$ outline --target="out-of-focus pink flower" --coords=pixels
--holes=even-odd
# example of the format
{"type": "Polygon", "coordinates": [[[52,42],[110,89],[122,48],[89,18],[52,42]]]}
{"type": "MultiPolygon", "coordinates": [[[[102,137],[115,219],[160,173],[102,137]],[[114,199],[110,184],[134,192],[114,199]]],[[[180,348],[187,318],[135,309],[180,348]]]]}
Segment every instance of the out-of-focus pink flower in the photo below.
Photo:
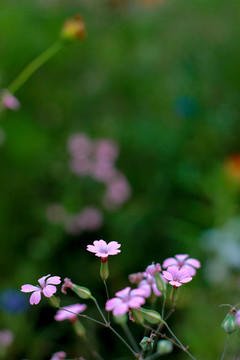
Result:
{"type": "Polygon", "coordinates": [[[12,343],[14,339],[14,335],[11,330],[6,329],[4,329],[0,331],[0,347],[6,348],[10,346],[12,343]]]}
{"type": "Polygon", "coordinates": [[[119,151],[117,144],[113,141],[106,139],[102,139],[95,142],[94,147],[95,158],[98,160],[110,161],[112,162],[118,157],[119,151]]]}
{"type": "Polygon", "coordinates": [[[191,258],[189,258],[189,255],[185,254],[178,254],[180,255],[175,255],[175,257],[167,258],[163,263],[163,268],[167,268],[170,266],[177,266],[180,268],[186,268],[189,272],[191,276],[193,276],[197,273],[196,272],[195,268],[200,268],[201,264],[200,263],[197,259],[191,258]]]}
{"type": "Polygon", "coordinates": [[[145,271],[145,273],[150,275],[153,276],[157,273],[159,273],[161,270],[161,266],[158,262],[157,264],[152,264],[147,267],[145,271]]]}
{"type": "Polygon", "coordinates": [[[235,316],[237,325],[240,327],[240,310],[237,311],[235,316]]]}
{"type": "Polygon", "coordinates": [[[73,285],[72,281],[68,278],[66,278],[65,277],[64,282],[62,286],[61,290],[63,294],[67,294],[67,289],[69,289],[67,288],[72,289],[73,285]]]}
{"type": "Polygon", "coordinates": [[[99,229],[102,225],[103,221],[103,217],[101,211],[96,208],[92,206],[88,206],[84,208],[78,216],[77,221],[77,222],[80,228],[81,229],[85,231],[95,231],[99,229]]]}
{"type": "Polygon", "coordinates": [[[48,277],[50,276],[50,274],[48,275],[43,277],[38,280],[40,286],[35,286],[28,284],[22,286],[21,291],[26,293],[33,292],[30,298],[30,304],[32,305],[37,304],[40,302],[41,298],[41,294],[42,294],[46,297],[51,297],[55,292],[56,294],[57,288],[53,285],[57,285],[61,283],[61,280],[59,276],[48,277]]]}
{"type": "Polygon", "coordinates": [[[81,133],[77,133],[72,135],[71,135],[68,140],[67,146],[70,153],[74,155],[75,157],[82,158],[89,156],[90,153],[92,149],[92,143],[91,141],[85,134],[81,133]]]}
{"type": "Polygon", "coordinates": [[[92,243],[95,245],[89,245],[87,246],[87,250],[93,253],[95,253],[95,256],[101,257],[102,259],[106,261],[109,255],[115,255],[122,251],[118,249],[121,247],[121,244],[120,244],[115,241],[111,241],[111,242],[107,244],[104,240],[100,239],[102,240],[96,240],[92,243]]]}
{"type": "Polygon", "coordinates": [[[60,311],[59,309],[54,317],[54,319],[57,321],[62,321],[67,319],[71,321],[71,322],[75,322],[77,319],[77,314],[78,314],[84,311],[87,307],[85,304],[74,304],[69,306],[63,307],[60,311]]]}
{"type": "Polygon", "coordinates": [[[17,110],[20,108],[20,103],[17,98],[10,93],[7,89],[3,89],[1,95],[1,104],[4,109],[17,110]]]}
{"type": "Polygon", "coordinates": [[[129,198],[131,194],[131,189],[127,180],[123,174],[118,173],[118,175],[112,179],[107,183],[107,188],[103,201],[105,206],[110,209],[116,207],[120,206],[129,199],[129,198]]]}
{"type": "Polygon", "coordinates": [[[190,276],[188,269],[184,268],[179,269],[179,267],[177,266],[169,266],[166,271],[163,271],[163,277],[167,280],[168,280],[171,285],[176,288],[181,286],[183,284],[191,281],[192,280],[192,276],[190,276]]]}
{"type": "Polygon", "coordinates": [[[144,278],[143,273],[139,272],[138,273],[130,274],[128,278],[129,278],[129,281],[133,284],[137,284],[144,278]]]}
{"type": "Polygon", "coordinates": [[[112,311],[115,316],[123,315],[127,313],[130,309],[138,308],[145,303],[144,292],[144,290],[140,289],[133,289],[132,291],[130,287],[126,287],[126,288],[116,293],[116,297],[111,299],[106,302],[106,306],[105,307],[106,311],[112,311]]]}
{"type": "Polygon", "coordinates": [[[150,275],[151,274],[146,274],[145,279],[140,282],[138,286],[138,288],[143,290],[144,292],[144,297],[148,298],[149,297],[151,296],[152,291],[157,296],[161,296],[162,294],[163,293],[158,290],[154,276],[150,275]]]}
{"type": "Polygon", "coordinates": [[[61,352],[54,353],[50,360],[62,360],[66,359],[67,354],[63,351],[59,351],[61,352]]]}

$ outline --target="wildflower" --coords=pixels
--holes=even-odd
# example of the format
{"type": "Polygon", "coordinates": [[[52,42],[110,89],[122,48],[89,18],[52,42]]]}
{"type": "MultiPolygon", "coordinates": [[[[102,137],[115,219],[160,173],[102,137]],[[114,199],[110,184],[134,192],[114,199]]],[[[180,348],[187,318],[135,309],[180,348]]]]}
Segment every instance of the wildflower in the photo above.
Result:
{"type": "Polygon", "coordinates": [[[144,292],[144,297],[149,298],[152,292],[157,296],[161,296],[162,294],[163,293],[158,290],[154,276],[149,275],[151,274],[146,274],[145,279],[140,282],[138,286],[138,288],[142,289],[144,292]]]}
{"type": "Polygon", "coordinates": [[[28,284],[22,286],[21,291],[26,293],[31,292],[33,292],[30,298],[30,304],[32,305],[37,304],[40,302],[41,298],[41,294],[48,298],[52,297],[53,294],[56,293],[57,289],[54,285],[58,285],[61,281],[59,276],[54,276],[49,278],[50,274],[48,275],[43,277],[38,280],[40,286],[35,286],[28,284]]]}
{"type": "Polygon", "coordinates": [[[50,360],[62,360],[66,359],[67,354],[63,351],[59,351],[61,352],[54,353],[50,360]]]}
{"type": "Polygon", "coordinates": [[[5,348],[9,347],[12,343],[14,339],[14,333],[13,335],[12,331],[5,329],[4,329],[0,331],[0,347],[5,348]]]}
{"type": "Polygon", "coordinates": [[[240,310],[237,311],[235,316],[237,325],[240,327],[240,310]]]}
{"type": "Polygon", "coordinates": [[[7,89],[3,89],[5,90],[2,90],[1,99],[1,105],[4,109],[17,110],[20,108],[20,103],[17,98],[10,93],[7,89]]]}
{"type": "Polygon", "coordinates": [[[64,281],[63,285],[62,286],[61,291],[63,294],[67,294],[67,290],[66,290],[67,288],[72,289],[73,285],[74,285],[69,278],[65,278],[64,281]]]}
{"type": "Polygon", "coordinates": [[[139,309],[141,305],[145,303],[144,292],[144,290],[140,289],[133,289],[132,291],[130,287],[126,287],[126,288],[116,293],[116,297],[111,299],[106,302],[106,306],[105,307],[106,311],[113,311],[113,315],[116,316],[123,315],[127,313],[130,309],[139,309]]]}
{"type": "Polygon", "coordinates": [[[144,277],[142,272],[137,272],[139,273],[134,273],[129,275],[129,277],[128,277],[130,282],[133,284],[137,284],[142,280],[143,280],[144,277]]]}
{"type": "Polygon", "coordinates": [[[175,255],[175,257],[167,258],[163,263],[163,268],[167,268],[170,266],[177,266],[180,268],[184,267],[185,268],[189,271],[190,275],[193,276],[197,273],[196,272],[195,268],[200,268],[201,264],[200,263],[197,259],[191,258],[189,258],[189,255],[185,254],[181,254],[179,255],[175,255]]]}
{"type": "Polygon", "coordinates": [[[93,253],[95,253],[95,256],[101,257],[102,261],[103,262],[107,262],[108,256],[111,255],[115,255],[122,251],[118,248],[121,247],[121,244],[120,244],[115,241],[111,241],[111,242],[107,244],[104,240],[100,239],[102,240],[96,240],[92,243],[95,245],[89,245],[87,246],[87,250],[93,253]]]}
{"type": "Polygon", "coordinates": [[[72,305],[64,307],[60,310],[59,309],[54,317],[54,319],[57,321],[62,321],[67,319],[71,321],[71,322],[75,322],[77,319],[77,315],[85,310],[88,307],[84,304],[75,304],[73,305],[72,305]]]}
{"type": "Polygon", "coordinates": [[[63,26],[61,35],[64,40],[68,41],[72,41],[77,39],[81,39],[85,38],[86,35],[85,24],[83,20],[81,15],[75,15],[75,17],[71,19],[67,20],[63,26]]]}
{"type": "Polygon", "coordinates": [[[161,271],[161,266],[158,262],[156,265],[154,264],[149,265],[146,269],[145,273],[150,275],[153,276],[161,271]]]}
{"type": "Polygon", "coordinates": [[[235,308],[232,308],[228,314],[226,316],[221,325],[222,329],[227,333],[230,334],[236,331],[238,323],[237,324],[237,320],[236,313],[237,315],[235,308]]]}
{"type": "Polygon", "coordinates": [[[169,266],[166,271],[163,271],[163,277],[167,280],[168,280],[171,285],[176,288],[180,287],[183,284],[191,281],[192,279],[192,277],[189,272],[188,269],[184,268],[179,269],[179,267],[177,266],[169,266]]]}

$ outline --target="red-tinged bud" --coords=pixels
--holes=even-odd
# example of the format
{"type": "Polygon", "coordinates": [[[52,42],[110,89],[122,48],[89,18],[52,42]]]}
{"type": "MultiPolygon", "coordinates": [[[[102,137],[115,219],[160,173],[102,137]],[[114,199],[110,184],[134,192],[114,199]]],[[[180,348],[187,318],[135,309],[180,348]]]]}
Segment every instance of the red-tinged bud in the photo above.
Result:
{"type": "Polygon", "coordinates": [[[79,39],[84,39],[86,36],[85,24],[83,20],[81,15],[75,15],[75,17],[71,19],[67,20],[63,26],[61,33],[61,38],[66,41],[69,42],[79,39]]]}
{"type": "Polygon", "coordinates": [[[234,308],[230,310],[230,311],[226,316],[221,325],[221,327],[226,333],[230,334],[234,332],[237,328],[236,317],[236,310],[234,308]]]}
{"type": "Polygon", "coordinates": [[[145,326],[144,325],[144,318],[139,309],[131,309],[131,316],[132,318],[137,324],[145,326]]]}

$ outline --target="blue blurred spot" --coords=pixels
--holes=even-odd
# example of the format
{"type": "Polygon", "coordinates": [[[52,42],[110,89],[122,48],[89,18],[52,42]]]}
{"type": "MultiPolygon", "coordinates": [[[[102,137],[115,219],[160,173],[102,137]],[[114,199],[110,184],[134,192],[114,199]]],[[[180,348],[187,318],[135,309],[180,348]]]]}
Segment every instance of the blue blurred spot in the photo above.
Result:
{"type": "Polygon", "coordinates": [[[30,306],[28,300],[19,290],[10,288],[10,289],[3,290],[0,294],[0,307],[2,311],[13,313],[18,313],[25,312],[30,306]]]}
{"type": "Polygon", "coordinates": [[[186,118],[191,116],[195,114],[198,110],[198,105],[196,99],[192,98],[194,97],[186,96],[182,96],[182,97],[177,98],[174,105],[175,111],[178,116],[186,118]]]}

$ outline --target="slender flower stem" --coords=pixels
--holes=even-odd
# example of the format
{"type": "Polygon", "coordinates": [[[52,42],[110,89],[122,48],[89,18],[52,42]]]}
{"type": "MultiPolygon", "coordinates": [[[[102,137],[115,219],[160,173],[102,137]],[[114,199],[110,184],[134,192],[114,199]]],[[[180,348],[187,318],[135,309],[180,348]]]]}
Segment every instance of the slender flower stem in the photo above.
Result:
{"type": "MultiPolygon", "coordinates": [[[[109,293],[106,281],[107,280],[103,280],[104,284],[106,290],[107,300],[109,300],[109,293]]],[[[110,314],[108,311],[107,315],[108,319],[108,323],[110,320],[110,314]]]]}
{"type": "Polygon", "coordinates": [[[136,352],[139,352],[140,351],[134,337],[133,336],[128,326],[126,325],[128,324],[123,324],[122,327],[132,346],[136,352]]]}
{"type": "Polygon", "coordinates": [[[134,351],[131,347],[121,336],[116,330],[109,325],[109,330],[110,328],[112,332],[113,331],[117,336],[128,348],[133,354],[136,358],[137,357],[140,355],[134,351]]]}
{"type": "Polygon", "coordinates": [[[106,318],[103,313],[96,299],[97,298],[92,297],[92,299],[94,302],[97,308],[103,319],[106,325],[108,322],[106,319],[106,318]]]}
{"type": "Polygon", "coordinates": [[[12,94],[13,94],[28,80],[30,76],[52,57],[64,46],[63,42],[59,40],[42,53],[25,67],[24,69],[10,85],[9,84],[8,91],[12,94]]]}
{"type": "Polygon", "coordinates": [[[228,344],[228,340],[229,338],[228,334],[227,334],[225,346],[221,357],[221,360],[223,360],[223,359],[225,355],[228,344]]]}
{"type": "Polygon", "coordinates": [[[162,308],[162,315],[161,313],[162,319],[164,319],[164,317],[165,313],[164,315],[166,300],[166,294],[164,291],[164,298],[162,308]]]}
{"type": "Polygon", "coordinates": [[[82,314],[78,313],[78,314],[71,311],[67,309],[60,307],[59,306],[59,310],[63,310],[70,313],[75,315],[79,317],[87,319],[97,323],[103,326],[105,326],[105,323],[103,323],[99,321],[84,314],[82,314]]]}
{"type": "Polygon", "coordinates": [[[185,352],[190,356],[192,360],[196,360],[192,355],[180,341],[172,331],[168,325],[164,320],[163,322],[164,324],[168,330],[177,342],[181,347],[184,352],[185,352]]]}

